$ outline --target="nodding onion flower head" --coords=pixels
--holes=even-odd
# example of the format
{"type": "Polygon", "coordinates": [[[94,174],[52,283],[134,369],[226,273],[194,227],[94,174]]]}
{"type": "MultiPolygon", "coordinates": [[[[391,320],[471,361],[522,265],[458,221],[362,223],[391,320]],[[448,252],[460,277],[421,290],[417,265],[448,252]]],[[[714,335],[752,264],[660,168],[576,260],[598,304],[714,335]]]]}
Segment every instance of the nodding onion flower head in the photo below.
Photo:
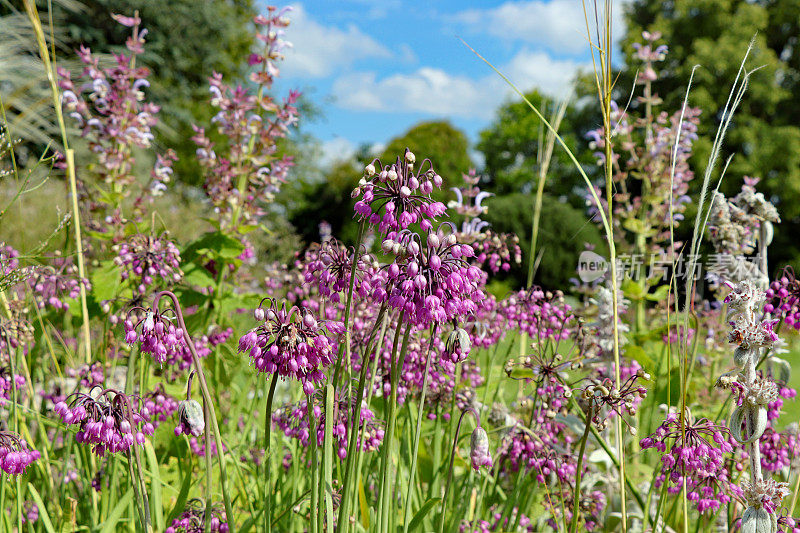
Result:
{"type": "Polygon", "coordinates": [[[487,432],[479,425],[473,432],[471,436],[470,448],[471,450],[470,454],[472,467],[478,472],[482,465],[490,469],[493,463],[489,448],[489,442],[487,432]]]}
{"type": "MultiPolygon", "coordinates": [[[[306,255],[306,263],[304,271],[304,278],[307,283],[315,283],[323,296],[329,297],[334,302],[339,302],[341,293],[349,288],[353,263],[353,248],[349,249],[335,239],[331,238],[320,245],[312,245],[306,255]]],[[[359,296],[364,297],[371,293],[373,277],[378,270],[379,265],[373,256],[365,252],[361,248],[356,259],[354,289],[359,296]]]]}
{"type": "Polygon", "coordinates": [[[393,164],[384,166],[378,159],[367,165],[363,176],[351,194],[352,198],[360,198],[355,205],[356,216],[374,225],[378,225],[381,232],[402,230],[414,223],[419,223],[425,231],[432,227],[431,221],[445,214],[447,208],[442,202],[434,201],[430,195],[435,187],[441,187],[443,180],[435,171],[430,159],[423,160],[415,172],[416,156],[407,148],[403,158],[398,157],[393,164]],[[384,214],[380,215],[382,209],[384,214]]]}
{"type": "Polygon", "coordinates": [[[187,501],[185,509],[178,517],[174,519],[170,526],[165,529],[165,533],[201,533],[205,531],[206,519],[206,512],[210,511],[208,519],[208,531],[215,533],[227,533],[229,530],[225,510],[221,505],[217,504],[212,505],[210,509],[207,509],[205,501],[196,498],[187,501]]]}
{"type": "Polygon", "coordinates": [[[188,346],[185,335],[181,328],[173,323],[175,318],[166,314],[172,311],[159,312],[137,307],[132,309],[124,323],[126,334],[125,339],[127,343],[132,344],[140,342],[142,352],[150,354],[157,363],[162,364],[173,358],[178,358],[188,346]]]}
{"type": "Polygon", "coordinates": [[[486,297],[481,288],[485,285],[486,274],[479,268],[468,263],[467,259],[474,255],[473,247],[458,243],[451,224],[444,223],[435,231],[428,231],[424,244],[419,235],[410,231],[390,232],[381,244],[384,252],[397,254],[395,261],[386,266],[388,281],[385,288],[381,286],[374,288],[373,297],[379,302],[385,301],[392,307],[405,310],[410,319],[421,325],[440,323],[475,314],[479,303],[486,297]]]}
{"type": "Polygon", "coordinates": [[[656,478],[654,487],[659,488],[666,480],[669,484],[667,491],[671,494],[679,494],[684,487],[684,480],[688,500],[695,503],[697,509],[701,514],[715,511],[732,499],[730,495],[739,496],[741,491],[731,480],[732,474],[723,457],[723,453],[733,452],[732,438],[727,427],[717,425],[706,418],[695,420],[687,408],[682,427],[679,415],[673,412],[668,414],[665,421],[658,427],[654,433],[640,441],[640,448],[645,449],[654,448],[661,453],[661,472],[656,478]]]}
{"type": "Polygon", "coordinates": [[[181,280],[183,276],[180,266],[180,253],[177,247],[164,235],[153,237],[142,235],[135,235],[128,240],[114,246],[114,250],[117,254],[113,262],[122,269],[122,279],[132,282],[134,293],[144,295],[148,288],[155,283],[161,287],[168,287],[181,280]]]}
{"type": "Polygon", "coordinates": [[[9,431],[0,431],[0,470],[10,475],[15,475],[22,474],[28,466],[41,457],[38,451],[29,449],[26,441],[17,434],[9,431]]]}
{"type": "Polygon", "coordinates": [[[284,378],[291,378],[300,381],[306,394],[312,394],[315,389],[315,383],[324,379],[323,369],[333,362],[334,339],[326,334],[326,330],[334,335],[343,334],[343,325],[339,322],[320,322],[306,309],[301,309],[295,306],[287,309],[285,302],[279,308],[274,300],[266,298],[254,312],[255,319],[262,323],[241,337],[239,343],[239,353],[247,352],[251,362],[259,372],[272,374],[276,373],[284,378]]]}
{"type": "Polygon", "coordinates": [[[154,427],[139,410],[140,398],[133,395],[129,396],[115,389],[103,389],[96,385],[88,393],[76,392],[68,396],[66,400],[56,404],[54,409],[66,425],[78,425],[79,429],[76,435],[76,442],[89,444],[95,454],[102,457],[107,452],[114,453],[128,451],[134,444],[143,445],[146,437],[153,434],[154,427]],[[96,396],[91,395],[95,390],[101,390],[96,396]]]}

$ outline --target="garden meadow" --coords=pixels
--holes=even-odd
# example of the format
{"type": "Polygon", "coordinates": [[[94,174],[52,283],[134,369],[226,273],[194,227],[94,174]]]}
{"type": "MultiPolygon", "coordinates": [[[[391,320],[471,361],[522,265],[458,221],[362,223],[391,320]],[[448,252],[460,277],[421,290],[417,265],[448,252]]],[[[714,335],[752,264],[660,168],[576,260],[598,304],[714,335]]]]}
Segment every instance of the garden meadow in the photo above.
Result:
{"type": "MultiPolygon", "coordinates": [[[[72,57],[56,57],[47,8],[26,0],[24,8],[59,133],[57,142],[22,160],[20,143],[3,112],[0,162],[4,187],[0,225],[12,226],[13,207],[46,190],[66,195],[68,208],[37,245],[21,250],[0,242],[0,530],[18,532],[416,532],[740,531],[744,533],[799,532],[794,515],[800,489],[800,429],[785,411],[796,400],[791,371],[800,325],[800,283],[791,269],[767,262],[769,246],[781,228],[780,204],[761,190],[759,177],[733,174],[721,152],[751,78],[748,42],[741,42],[741,65],[735,78],[718,80],[730,93],[708,140],[708,160],[700,172],[690,162],[704,116],[692,104],[692,76],[684,80],[684,105],[669,109],[657,95],[670,44],[655,30],[636,36],[634,86],[620,91],[612,58],[611,3],[587,4],[587,44],[595,61],[591,76],[598,122],[585,125],[598,173],[590,175],[558,132],[567,104],[546,111],[517,92],[541,125],[540,162],[530,195],[531,241],[497,231],[486,220],[490,192],[478,171],[446,176],[424,151],[407,149],[361,165],[344,214],[357,224],[354,238],[333,234],[330,225],[320,223],[317,241],[298,245],[290,262],[262,262],[283,187],[299,162],[286,149],[302,112],[299,93],[276,91],[292,10],[270,6],[251,21],[258,52],[249,55],[246,81],[206,72],[208,122],[193,125],[194,162],[202,172],[195,226],[162,214],[176,184],[176,152],[153,141],[162,110],[148,98],[153,75],[141,62],[148,44],[147,22],[137,12],[112,15],[125,37],[123,54],[81,46],[72,57]],[[560,178],[548,170],[553,154],[564,154],[585,196],[585,221],[603,234],[603,246],[587,245],[570,284],[543,288],[533,283],[543,251],[539,239],[546,185],[560,178]],[[528,273],[522,288],[501,283],[514,268],[528,273]],[[735,183],[735,193],[726,195],[721,180],[735,183]]],[[[16,221],[17,232],[38,222],[16,221]]]]}

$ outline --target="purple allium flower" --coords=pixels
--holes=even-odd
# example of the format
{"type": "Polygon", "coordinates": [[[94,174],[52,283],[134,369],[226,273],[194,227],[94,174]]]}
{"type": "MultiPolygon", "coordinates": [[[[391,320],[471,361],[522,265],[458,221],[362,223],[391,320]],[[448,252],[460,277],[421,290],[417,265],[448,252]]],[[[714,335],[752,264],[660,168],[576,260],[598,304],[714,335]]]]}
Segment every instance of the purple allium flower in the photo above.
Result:
{"type": "MultiPolygon", "coordinates": [[[[309,445],[308,400],[302,400],[296,404],[284,406],[272,415],[272,421],[288,437],[297,439],[305,448],[309,445]]],[[[352,401],[337,393],[334,412],[333,433],[338,456],[342,460],[346,458],[349,435],[351,430],[349,422],[355,407],[352,401]]],[[[358,434],[358,446],[360,450],[368,452],[376,451],[383,441],[384,431],[382,424],[367,405],[362,405],[359,424],[356,430],[358,434]]],[[[316,439],[319,446],[323,445],[325,434],[325,412],[315,402],[312,414],[317,421],[316,426],[316,439]]]]}
{"type": "Polygon", "coordinates": [[[162,364],[167,362],[169,358],[178,356],[186,346],[186,338],[183,331],[173,323],[173,318],[167,317],[165,313],[155,313],[151,310],[139,308],[132,309],[124,323],[126,333],[125,338],[126,342],[130,344],[141,342],[141,352],[150,354],[157,363],[162,364]]]}
{"type": "Polygon", "coordinates": [[[398,157],[393,164],[384,166],[378,159],[366,167],[364,175],[351,196],[358,199],[355,204],[356,217],[378,226],[380,232],[404,230],[414,223],[419,223],[424,231],[431,230],[433,221],[447,212],[444,204],[433,200],[430,195],[434,188],[439,188],[442,184],[442,178],[436,173],[430,160],[425,158],[415,172],[416,156],[406,148],[404,158],[398,157]]]}
{"type": "Polygon", "coordinates": [[[8,431],[0,431],[0,470],[9,475],[15,475],[22,474],[28,466],[41,457],[38,451],[29,449],[27,442],[15,433],[8,431]]]}
{"type": "Polygon", "coordinates": [[[179,407],[179,402],[166,393],[163,384],[159,383],[152,391],[142,397],[142,407],[141,414],[146,421],[152,423],[155,429],[162,423],[166,421],[179,407]]]}
{"type": "Polygon", "coordinates": [[[661,487],[666,480],[671,484],[667,489],[670,494],[678,494],[682,489],[685,480],[688,500],[693,502],[699,513],[714,512],[730,501],[732,496],[737,497],[741,496],[741,490],[731,480],[731,472],[724,459],[722,454],[733,451],[729,429],[723,426],[718,426],[706,419],[695,420],[687,413],[682,439],[681,421],[676,413],[670,413],[654,433],[639,442],[642,449],[655,448],[663,454],[661,458],[661,473],[656,479],[656,487],[661,487]]]}
{"type": "Polygon", "coordinates": [[[773,281],[766,291],[767,302],[763,309],[765,313],[769,313],[773,317],[781,319],[789,326],[796,330],[800,330],[800,282],[795,277],[794,270],[790,267],[786,267],[780,279],[773,281]]]}
{"type": "Polygon", "coordinates": [[[440,323],[472,315],[477,311],[477,306],[485,297],[482,289],[486,280],[486,274],[477,267],[468,265],[467,259],[473,255],[472,246],[459,244],[453,232],[445,232],[441,229],[427,233],[424,247],[420,236],[407,230],[388,233],[382,244],[382,249],[393,251],[398,258],[386,267],[388,282],[386,286],[377,286],[373,292],[373,297],[380,302],[386,301],[391,307],[405,310],[408,319],[423,327],[433,322],[440,323]]]}
{"type": "Polygon", "coordinates": [[[27,382],[25,376],[18,374],[13,374],[13,383],[10,367],[0,367],[0,406],[4,406],[11,399],[13,390],[15,385],[19,394],[25,386],[27,382]]]}
{"type": "Polygon", "coordinates": [[[121,278],[131,283],[134,293],[141,296],[155,283],[158,289],[167,288],[182,279],[183,274],[180,268],[180,254],[176,246],[163,235],[159,237],[152,237],[144,235],[135,235],[125,242],[115,245],[114,250],[117,254],[113,262],[122,269],[121,278]]]}
{"type": "Polygon", "coordinates": [[[241,337],[239,343],[239,353],[247,352],[257,371],[270,374],[277,373],[284,378],[291,378],[300,381],[306,394],[312,394],[315,389],[315,384],[324,378],[323,369],[331,364],[333,357],[334,340],[326,334],[325,329],[335,334],[342,334],[342,324],[337,322],[320,323],[308,310],[292,307],[287,310],[285,303],[279,308],[274,300],[265,300],[254,312],[257,321],[264,322],[241,337]],[[269,301],[269,307],[265,309],[263,303],[269,301]]]}
{"type": "MultiPolygon", "coordinates": [[[[206,446],[204,441],[192,436],[189,440],[189,445],[191,450],[196,456],[201,457],[205,457],[206,453],[206,446]]],[[[212,457],[217,455],[217,451],[218,451],[215,439],[210,439],[210,452],[212,457]]],[[[223,451],[227,451],[227,447],[223,442],[223,451]]]]}
{"type": "Polygon", "coordinates": [[[64,258],[58,254],[52,258],[51,265],[32,269],[32,274],[28,279],[28,283],[34,293],[36,302],[41,310],[48,306],[58,310],[68,310],[69,304],[63,300],[69,298],[77,298],[80,293],[80,286],[83,285],[86,290],[91,290],[91,283],[86,279],[78,279],[77,267],[72,263],[70,258],[64,258]]]}
{"type": "MultiPolygon", "coordinates": [[[[165,533],[204,533],[206,522],[206,507],[205,502],[199,499],[192,499],[186,502],[186,506],[184,510],[178,518],[174,519],[170,526],[165,529],[165,533]]],[[[213,533],[227,533],[228,529],[226,516],[224,508],[220,505],[212,505],[208,519],[209,531],[213,533]]]]}
{"type": "Polygon", "coordinates": [[[39,517],[39,509],[37,505],[31,501],[25,501],[23,505],[23,510],[22,523],[26,523],[34,524],[38,521],[39,517]]]}
{"type": "MultiPolygon", "coordinates": [[[[306,254],[305,260],[304,277],[306,283],[315,283],[322,295],[328,297],[334,302],[340,302],[340,293],[349,289],[351,275],[354,250],[346,247],[332,238],[319,245],[313,245],[306,254]]],[[[359,296],[365,297],[372,292],[372,281],[378,269],[377,261],[369,254],[360,252],[356,262],[354,289],[359,296]]]]}
{"type": "Polygon", "coordinates": [[[145,442],[145,436],[154,434],[153,424],[147,421],[139,409],[140,399],[134,396],[129,396],[115,389],[102,389],[97,385],[91,389],[89,394],[78,392],[71,394],[66,400],[55,405],[55,412],[61,416],[63,422],[68,425],[78,425],[79,429],[76,435],[76,442],[89,444],[95,454],[102,457],[106,452],[113,453],[129,450],[134,444],[141,445],[145,442]],[[95,398],[91,395],[93,391],[99,391],[95,398]]]}

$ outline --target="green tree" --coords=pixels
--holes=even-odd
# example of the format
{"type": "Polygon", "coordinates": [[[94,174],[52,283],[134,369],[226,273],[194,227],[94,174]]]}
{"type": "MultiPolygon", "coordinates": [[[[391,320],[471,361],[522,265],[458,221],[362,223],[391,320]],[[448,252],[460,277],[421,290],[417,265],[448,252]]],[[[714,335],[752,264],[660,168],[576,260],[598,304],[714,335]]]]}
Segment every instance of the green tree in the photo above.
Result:
{"type": "MultiPolygon", "coordinates": [[[[558,288],[563,289],[569,286],[569,279],[576,277],[578,258],[587,243],[594,245],[598,253],[602,254],[605,246],[599,230],[595,224],[590,223],[584,211],[573,207],[551,196],[545,196],[543,201],[537,249],[542,253],[541,260],[534,281],[547,288],[558,288]]],[[[519,237],[523,255],[523,264],[513,267],[509,275],[513,278],[516,286],[525,286],[527,275],[527,258],[530,251],[531,225],[533,206],[532,196],[528,194],[513,193],[503,196],[490,198],[486,202],[489,208],[487,213],[483,218],[490,223],[495,231],[501,233],[514,233],[519,237]]]]}
{"type": "Polygon", "coordinates": [[[468,155],[468,141],[466,135],[447,121],[430,121],[419,123],[410,128],[406,133],[389,141],[379,158],[384,163],[392,163],[397,156],[402,156],[406,147],[414,153],[419,161],[425,158],[431,159],[436,170],[444,179],[444,188],[462,185],[461,175],[474,166],[468,155]]]}
{"type": "MultiPolygon", "coordinates": [[[[481,131],[477,148],[485,157],[485,167],[483,171],[490,185],[489,189],[498,194],[506,194],[516,192],[530,192],[535,189],[535,184],[538,174],[538,155],[540,139],[544,142],[546,131],[541,122],[524,101],[516,100],[504,104],[497,111],[494,120],[485,130],[481,131]]],[[[567,196],[578,205],[583,184],[574,165],[560,146],[555,146],[547,184],[547,191],[556,196],[567,196]]],[[[587,111],[583,108],[569,105],[559,131],[570,149],[579,153],[579,159],[588,171],[594,166],[594,159],[582,139],[589,126],[582,121],[587,111]]],[[[534,106],[547,112],[555,105],[552,101],[548,102],[540,92],[533,90],[525,94],[534,106]]]]}
{"type": "Polygon", "coordinates": [[[319,224],[324,221],[330,224],[333,236],[349,244],[355,244],[359,225],[353,220],[353,200],[350,195],[363,173],[363,168],[354,161],[343,161],[337,163],[328,171],[323,180],[299,181],[291,186],[291,193],[286,194],[285,198],[291,196],[289,220],[306,243],[319,242],[319,224]]]}

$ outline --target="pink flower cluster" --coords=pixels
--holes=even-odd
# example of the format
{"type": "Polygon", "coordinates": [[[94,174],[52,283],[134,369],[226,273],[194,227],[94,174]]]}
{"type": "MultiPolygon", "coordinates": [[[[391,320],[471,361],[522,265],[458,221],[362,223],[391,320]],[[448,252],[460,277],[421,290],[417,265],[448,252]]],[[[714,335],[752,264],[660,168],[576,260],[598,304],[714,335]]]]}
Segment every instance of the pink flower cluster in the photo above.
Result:
{"type": "Polygon", "coordinates": [[[364,176],[352,193],[352,198],[360,198],[355,204],[356,214],[359,218],[379,227],[380,232],[403,230],[416,223],[420,224],[421,228],[426,231],[431,229],[433,221],[445,214],[446,208],[444,204],[433,200],[430,195],[434,188],[442,186],[442,178],[435,171],[430,160],[424,160],[415,172],[416,157],[407,148],[404,157],[398,157],[393,164],[384,166],[378,159],[366,166],[364,176]]]}
{"type": "Polygon", "coordinates": [[[145,442],[146,435],[153,435],[154,427],[139,410],[137,400],[113,389],[105,389],[100,391],[96,398],[90,394],[101,387],[94,387],[89,394],[78,392],[71,394],[66,400],[56,404],[54,409],[66,425],[78,425],[79,429],[76,435],[76,441],[91,446],[94,453],[102,458],[106,452],[113,453],[128,451],[134,444],[141,445],[145,442]]]}
{"type": "Polygon", "coordinates": [[[180,253],[175,244],[164,236],[154,237],[143,235],[135,235],[126,241],[113,246],[116,253],[114,263],[122,269],[121,279],[130,282],[136,295],[144,295],[149,287],[156,283],[156,288],[166,288],[180,281],[184,275],[180,269],[180,253]]]}
{"type": "Polygon", "coordinates": [[[485,284],[486,274],[477,267],[468,265],[467,259],[473,256],[474,252],[471,246],[457,243],[456,235],[441,228],[427,233],[424,246],[418,234],[406,230],[388,233],[382,244],[384,251],[397,251],[397,259],[387,267],[388,283],[385,287],[381,285],[375,288],[372,296],[379,302],[385,301],[392,307],[404,310],[409,319],[422,326],[435,322],[440,323],[472,315],[477,311],[477,307],[485,297],[482,288],[485,284]]]}
{"type": "Polygon", "coordinates": [[[15,475],[22,474],[27,467],[40,458],[40,454],[38,451],[29,449],[26,441],[15,433],[7,431],[0,431],[0,470],[9,475],[15,475]]]}
{"type": "Polygon", "coordinates": [[[52,258],[50,265],[32,269],[32,276],[28,278],[29,285],[34,292],[38,308],[43,309],[47,306],[63,311],[69,309],[69,305],[64,299],[69,298],[78,298],[81,284],[87,291],[91,289],[91,285],[88,280],[79,278],[77,268],[72,262],[70,258],[64,258],[58,254],[52,258]]]}
{"type": "MultiPolygon", "coordinates": [[[[308,447],[310,435],[308,420],[308,400],[302,400],[296,404],[286,406],[272,414],[272,422],[288,437],[297,439],[303,447],[308,447]]],[[[358,433],[358,445],[360,450],[368,452],[375,451],[380,447],[384,436],[384,430],[381,423],[367,406],[363,405],[361,410],[360,421],[355,429],[358,433]]],[[[347,455],[347,448],[350,431],[349,422],[355,407],[352,402],[337,395],[335,412],[337,416],[333,422],[333,434],[338,455],[340,459],[345,459],[347,455]]],[[[312,415],[316,422],[316,440],[318,445],[322,446],[325,434],[325,414],[319,405],[314,405],[312,415]]]]}
{"type": "Polygon", "coordinates": [[[321,325],[309,311],[293,307],[287,310],[285,303],[279,308],[274,301],[270,301],[269,307],[265,309],[260,305],[253,314],[262,324],[242,336],[239,341],[239,353],[247,352],[251,362],[258,372],[277,374],[284,378],[291,378],[300,381],[306,394],[312,394],[315,389],[315,384],[324,378],[323,369],[331,364],[333,360],[334,340],[326,335],[324,327],[333,333],[338,334],[343,332],[341,323],[332,322],[321,325]]]}
{"type": "Polygon", "coordinates": [[[161,364],[167,362],[170,357],[175,357],[186,348],[186,338],[183,331],[173,324],[173,320],[162,313],[155,314],[152,310],[134,309],[124,323],[126,334],[125,339],[127,343],[132,344],[141,342],[141,352],[150,354],[155,362],[161,364]],[[140,310],[144,312],[144,316],[134,323],[135,313],[140,310]]]}
{"type": "Polygon", "coordinates": [[[731,500],[731,496],[741,496],[741,489],[731,481],[731,473],[722,455],[734,450],[727,428],[715,425],[707,419],[695,420],[687,415],[684,431],[685,439],[682,439],[681,422],[677,413],[670,413],[653,434],[640,440],[641,449],[655,448],[662,453],[661,461],[662,465],[661,472],[656,479],[656,487],[661,487],[666,480],[670,485],[667,490],[671,494],[678,494],[682,489],[685,480],[688,500],[693,502],[699,513],[714,512],[731,500]]]}
{"type": "Polygon", "coordinates": [[[210,516],[206,517],[207,508],[204,501],[197,499],[191,499],[186,504],[185,510],[176,518],[172,522],[164,531],[166,533],[202,533],[206,531],[213,533],[227,533],[229,529],[224,508],[220,505],[213,505],[210,510],[210,516]],[[208,520],[208,529],[204,529],[208,520]]]}

